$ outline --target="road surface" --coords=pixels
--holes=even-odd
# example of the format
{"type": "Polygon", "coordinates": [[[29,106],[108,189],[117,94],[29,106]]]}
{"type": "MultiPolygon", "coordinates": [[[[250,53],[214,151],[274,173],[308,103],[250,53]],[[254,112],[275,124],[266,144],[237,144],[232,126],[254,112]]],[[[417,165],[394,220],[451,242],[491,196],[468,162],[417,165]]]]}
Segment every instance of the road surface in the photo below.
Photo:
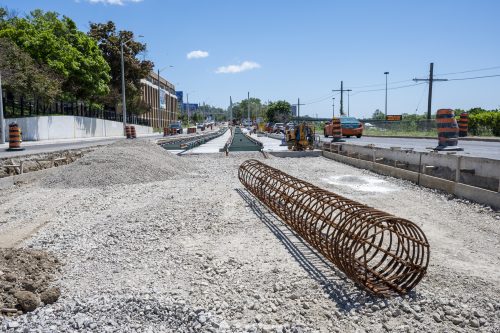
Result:
{"type": "MultiPolygon", "coordinates": [[[[393,147],[412,148],[416,151],[426,152],[431,150],[436,147],[438,143],[437,138],[435,140],[429,139],[401,138],[375,137],[366,137],[364,136],[360,138],[353,137],[344,139],[346,143],[361,145],[374,144],[378,147],[387,148],[393,147]]],[[[458,146],[465,150],[457,152],[457,154],[474,157],[480,157],[500,160],[500,142],[474,141],[460,141],[460,138],[458,146]]],[[[322,141],[326,140],[331,141],[331,138],[326,138],[322,135],[320,135],[322,141]]]]}

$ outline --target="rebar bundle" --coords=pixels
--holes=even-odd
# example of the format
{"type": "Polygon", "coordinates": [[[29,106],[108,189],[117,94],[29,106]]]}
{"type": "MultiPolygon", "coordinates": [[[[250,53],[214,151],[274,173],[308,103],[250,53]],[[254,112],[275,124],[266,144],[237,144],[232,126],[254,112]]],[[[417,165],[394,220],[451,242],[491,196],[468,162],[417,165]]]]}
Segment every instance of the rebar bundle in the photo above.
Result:
{"type": "Polygon", "coordinates": [[[373,293],[382,296],[407,293],[416,286],[426,273],[429,260],[429,244],[422,230],[412,222],[375,209],[348,199],[291,176],[256,160],[247,160],[239,167],[239,178],[243,185],[303,238],[350,278],[373,293]]]}

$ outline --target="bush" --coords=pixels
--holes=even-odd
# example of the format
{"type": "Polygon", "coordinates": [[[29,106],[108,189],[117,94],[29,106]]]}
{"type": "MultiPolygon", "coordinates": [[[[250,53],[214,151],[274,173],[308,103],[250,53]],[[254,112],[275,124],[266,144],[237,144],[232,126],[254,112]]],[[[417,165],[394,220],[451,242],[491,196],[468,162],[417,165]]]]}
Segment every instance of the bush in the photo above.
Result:
{"type": "Polygon", "coordinates": [[[469,132],[474,135],[489,135],[500,136],[500,114],[499,110],[495,110],[487,111],[486,110],[482,112],[473,112],[469,113],[469,132]]]}

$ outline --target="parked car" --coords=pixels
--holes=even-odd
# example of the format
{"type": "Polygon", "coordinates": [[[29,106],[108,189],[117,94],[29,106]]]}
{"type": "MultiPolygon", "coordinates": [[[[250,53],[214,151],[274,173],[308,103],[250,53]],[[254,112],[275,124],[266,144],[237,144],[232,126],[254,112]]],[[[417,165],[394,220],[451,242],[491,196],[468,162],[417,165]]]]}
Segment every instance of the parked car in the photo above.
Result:
{"type": "Polygon", "coordinates": [[[174,122],[175,123],[171,123],[169,126],[170,129],[175,129],[177,133],[177,134],[181,134],[183,133],[183,129],[180,122],[174,122]]]}
{"type": "MultiPolygon", "coordinates": [[[[359,139],[362,135],[363,131],[363,125],[360,121],[353,117],[340,116],[340,119],[342,131],[342,135],[348,138],[351,136],[355,136],[359,139]]],[[[333,132],[333,125],[329,122],[325,124],[324,133],[325,137],[332,136],[333,132]]]]}
{"type": "Polygon", "coordinates": [[[355,136],[359,139],[362,135],[363,131],[363,124],[357,119],[353,117],[349,117],[341,116],[340,118],[342,131],[342,135],[347,137],[348,138],[351,136],[355,136]]]}
{"type": "Polygon", "coordinates": [[[266,124],[265,127],[265,132],[270,133],[274,132],[273,131],[274,125],[274,123],[270,122],[266,124]]]}
{"type": "Polygon", "coordinates": [[[273,127],[273,132],[276,133],[284,133],[284,129],[285,127],[284,123],[275,123],[273,127]]]}
{"type": "Polygon", "coordinates": [[[197,123],[196,126],[199,130],[200,129],[204,130],[205,128],[205,124],[203,123],[197,123]]]}

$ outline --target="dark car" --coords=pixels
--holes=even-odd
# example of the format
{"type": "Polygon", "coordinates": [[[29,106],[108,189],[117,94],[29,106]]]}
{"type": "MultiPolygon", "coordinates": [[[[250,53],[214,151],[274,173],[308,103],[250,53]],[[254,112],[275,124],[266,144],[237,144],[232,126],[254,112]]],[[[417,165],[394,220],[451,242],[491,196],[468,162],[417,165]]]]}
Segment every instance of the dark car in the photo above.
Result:
{"type": "Polygon", "coordinates": [[[177,133],[177,134],[181,134],[183,133],[183,129],[180,122],[174,122],[175,123],[171,123],[169,126],[170,129],[175,129],[177,133]]]}

